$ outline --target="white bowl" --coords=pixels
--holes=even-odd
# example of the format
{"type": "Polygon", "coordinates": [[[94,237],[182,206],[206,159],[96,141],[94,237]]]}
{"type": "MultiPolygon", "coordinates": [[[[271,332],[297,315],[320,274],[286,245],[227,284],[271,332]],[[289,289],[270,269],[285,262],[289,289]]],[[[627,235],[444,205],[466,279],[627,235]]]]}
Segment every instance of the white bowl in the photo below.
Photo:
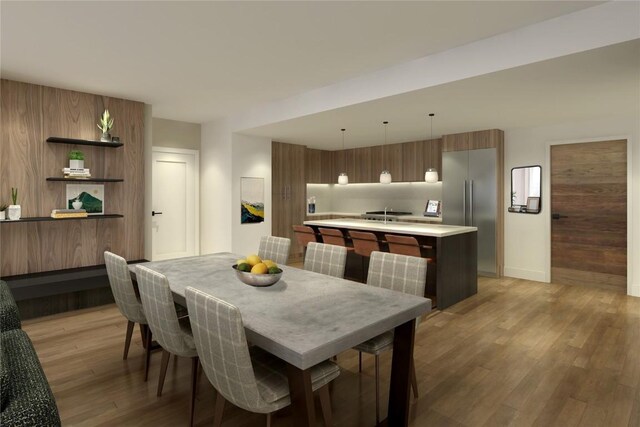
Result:
{"type": "Polygon", "coordinates": [[[255,274],[241,271],[237,269],[237,264],[235,264],[231,267],[235,270],[236,275],[239,280],[248,285],[258,287],[265,287],[270,286],[278,282],[282,276],[283,272],[275,274],[255,274]]]}

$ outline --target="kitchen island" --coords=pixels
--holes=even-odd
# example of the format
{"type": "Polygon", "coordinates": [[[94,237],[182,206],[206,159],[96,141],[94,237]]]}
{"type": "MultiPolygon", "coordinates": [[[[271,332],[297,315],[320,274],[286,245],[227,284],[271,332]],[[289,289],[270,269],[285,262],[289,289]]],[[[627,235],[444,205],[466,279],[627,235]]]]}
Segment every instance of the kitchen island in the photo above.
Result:
{"type": "Polygon", "coordinates": [[[312,227],[318,234],[318,240],[322,241],[317,228],[332,228],[341,230],[350,245],[349,230],[367,231],[376,234],[382,251],[388,251],[385,234],[395,234],[415,237],[423,248],[423,256],[431,260],[428,267],[428,271],[432,272],[435,267],[434,280],[427,280],[427,294],[436,298],[438,308],[444,309],[477,293],[477,227],[428,224],[407,223],[398,221],[388,222],[359,219],[334,219],[332,220],[315,220],[305,221],[304,224],[312,227]]]}

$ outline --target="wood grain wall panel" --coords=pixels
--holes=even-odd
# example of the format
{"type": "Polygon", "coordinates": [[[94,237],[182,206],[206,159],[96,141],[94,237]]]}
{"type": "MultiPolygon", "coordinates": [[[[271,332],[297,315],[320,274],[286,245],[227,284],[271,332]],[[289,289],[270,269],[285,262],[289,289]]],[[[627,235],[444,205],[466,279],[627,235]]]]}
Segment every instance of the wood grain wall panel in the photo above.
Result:
{"type": "Polygon", "coordinates": [[[441,176],[442,172],[442,163],[443,141],[441,137],[436,139],[424,141],[423,146],[423,163],[424,171],[428,168],[435,168],[441,176]]]}
{"type": "Polygon", "coordinates": [[[403,176],[403,166],[402,153],[403,149],[402,144],[391,144],[383,146],[383,150],[384,155],[383,162],[383,167],[387,169],[391,174],[393,182],[399,182],[404,181],[403,176]]]}
{"type": "Polygon", "coordinates": [[[144,141],[143,103],[24,83],[2,80],[2,101],[0,167],[0,202],[4,202],[3,197],[10,194],[10,187],[16,185],[20,188],[23,217],[49,215],[52,209],[66,207],[66,182],[46,182],[48,176],[62,176],[61,168],[68,166],[68,151],[78,149],[85,154],[85,165],[95,177],[124,178],[124,183],[105,183],[105,212],[125,215],[122,219],[25,223],[1,225],[0,275],[5,276],[104,264],[103,250],[111,250],[130,260],[142,259],[144,252],[144,141]],[[119,136],[125,146],[118,148],[108,148],[45,143],[46,137],[53,136],[93,140],[98,139],[101,133],[96,125],[104,108],[108,108],[115,119],[112,135],[119,136]]]}
{"type": "Polygon", "coordinates": [[[424,149],[424,144],[420,141],[416,141],[412,142],[401,143],[403,151],[402,155],[403,169],[403,177],[405,181],[419,181],[421,175],[424,176],[424,157],[423,153],[424,149]]]}
{"type": "Polygon", "coordinates": [[[1,81],[2,100],[2,154],[0,176],[0,204],[11,204],[11,187],[18,187],[18,204],[22,205],[22,216],[37,216],[41,209],[41,194],[39,185],[34,187],[33,183],[42,179],[41,165],[43,158],[43,151],[40,142],[42,138],[41,114],[42,92],[42,86],[33,85],[5,80],[1,81]]]}
{"type": "Polygon", "coordinates": [[[321,166],[322,164],[321,173],[321,183],[326,183],[328,184],[337,182],[337,175],[335,176],[333,175],[332,164],[332,152],[327,150],[321,150],[321,166]]]}

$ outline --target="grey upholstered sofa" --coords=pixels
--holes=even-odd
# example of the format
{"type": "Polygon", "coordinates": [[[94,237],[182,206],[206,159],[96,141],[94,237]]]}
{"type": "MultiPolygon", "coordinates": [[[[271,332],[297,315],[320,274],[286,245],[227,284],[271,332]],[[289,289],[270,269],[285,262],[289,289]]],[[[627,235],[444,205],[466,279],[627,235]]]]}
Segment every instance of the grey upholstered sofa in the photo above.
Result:
{"type": "Polygon", "coordinates": [[[60,420],[54,397],[45,376],[34,348],[27,334],[20,329],[20,321],[17,307],[6,282],[0,280],[0,426],[5,427],[60,426],[60,420]]]}

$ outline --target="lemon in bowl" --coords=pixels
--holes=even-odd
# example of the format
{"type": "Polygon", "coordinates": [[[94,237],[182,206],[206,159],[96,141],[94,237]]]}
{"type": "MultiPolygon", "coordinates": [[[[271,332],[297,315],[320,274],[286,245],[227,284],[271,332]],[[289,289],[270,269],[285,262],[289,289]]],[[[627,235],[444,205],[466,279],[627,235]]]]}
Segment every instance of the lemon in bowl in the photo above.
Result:
{"type": "Polygon", "coordinates": [[[231,267],[234,269],[239,280],[248,285],[259,287],[271,286],[279,281],[282,276],[283,271],[272,261],[266,260],[264,263],[258,256],[250,256],[245,259],[237,261],[246,261],[243,263],[236,263],[231,267]],[[260,262],[255,262],[252,266],[251,262],[256,261],[256,257],[260,262]]]}

